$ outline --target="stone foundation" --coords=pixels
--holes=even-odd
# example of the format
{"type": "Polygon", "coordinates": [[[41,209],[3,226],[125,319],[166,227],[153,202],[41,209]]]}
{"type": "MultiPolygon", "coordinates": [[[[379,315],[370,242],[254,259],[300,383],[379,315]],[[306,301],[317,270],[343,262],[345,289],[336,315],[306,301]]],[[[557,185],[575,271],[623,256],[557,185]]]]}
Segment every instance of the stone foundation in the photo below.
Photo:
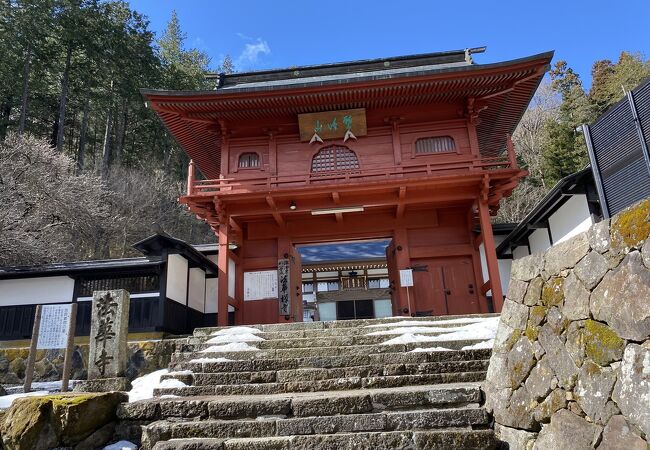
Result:
{"type": "Polygon", "coordinates": [[[650,431],[650,198],[608,220],[598,223],[585,232],[542,253],[513,261],[508,297],[505,301],[485,384],[486,406],[493,413],[497,435],[512,449],[603,449],[618,448],[648,450],[650,431]]]}
{"type": "MultiPolygon", "coordinates": [[[[168,366],[172,355],[187,339],[163,339],[161,340],[148,340],[129,342],[128,347],[129,354],[126,375],[130,380],[151,372],[168,366]]],[[[0,349],[0,384],[23,384],[29,347],[20,348],[6,348],[0,349]]],[[[54,349],[52,350],[38,350],[36,354],[36,360],[34,372],[34,381],[53,381],[60,380],[63,368],[64,349],[54,349]]],[[[72,361],[72,371],[70,379],[86,379],[89,349],[88,344],[75,345],[72,361]]]]}

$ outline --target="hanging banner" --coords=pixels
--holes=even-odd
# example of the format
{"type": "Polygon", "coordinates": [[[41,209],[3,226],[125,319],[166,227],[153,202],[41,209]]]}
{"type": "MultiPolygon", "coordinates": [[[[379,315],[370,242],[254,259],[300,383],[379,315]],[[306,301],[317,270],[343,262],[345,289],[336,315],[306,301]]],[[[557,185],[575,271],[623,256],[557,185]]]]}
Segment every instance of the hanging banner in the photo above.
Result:
{"type": "Polygon", "coordinates": [[[339,139],[343,138],[346,142],[349,138],[355,139],[359,136],[363,136],[367,135],[366,113],[365,108],[314,113],[298,114],[300,137],[300,141],[321,142],[328,139],[339,139]]]}
{"type": "Polygon", "coordinates": [[[289,259],[278,259],[278,290],[279,310],[279,314],[287,316],[291,314],[291,307],[290,276],[290,263],[289,259]]]}

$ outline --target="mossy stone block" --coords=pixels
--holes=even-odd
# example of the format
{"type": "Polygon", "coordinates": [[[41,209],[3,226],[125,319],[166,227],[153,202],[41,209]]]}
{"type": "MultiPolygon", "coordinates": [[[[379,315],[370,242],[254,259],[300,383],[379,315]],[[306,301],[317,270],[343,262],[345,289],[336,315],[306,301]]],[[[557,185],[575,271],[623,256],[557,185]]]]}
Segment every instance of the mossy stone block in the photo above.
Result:
{"type": "Polygon", "coordinates": [[[583,336],[585,347],[585,352],[588,358],[589,358],[599,365],[604,366],[614,361],[620,360],[623,354],[625,341],[619,337],[613,329],[602,323],[592,320],[587,320],[584,327],[583,336]]]}

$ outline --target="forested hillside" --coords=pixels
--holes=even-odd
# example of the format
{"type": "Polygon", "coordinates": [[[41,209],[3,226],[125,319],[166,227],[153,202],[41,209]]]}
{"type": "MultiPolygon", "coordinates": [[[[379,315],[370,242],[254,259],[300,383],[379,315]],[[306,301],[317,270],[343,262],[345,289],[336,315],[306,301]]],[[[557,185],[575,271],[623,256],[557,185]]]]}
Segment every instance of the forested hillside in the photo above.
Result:
{"type": "MultiPolygon", "coordinates": [[[[154,222],[171,234],[191,242],[214,242],[209,228],[184,211],[175,200],[183,193],[187,158],[143,100],[139,88],[186,89],[211,89],[204,76],[208,72],[233,72],[232,59],[212,63],[206,53],[187,47],[177,16],[173,14],[164,33],[156,37],[149,27],[147,18],[130,8],[127,2],[111,0],[0,0],[0,244],[0,265],[22,264],[80,259],[119,257],[133,254],[130,244],[149,235],[154,222]]],[[[586,92],[579,77],[564,60],[557,62],[526,113],[514,137],[521,164],[530,171],[530,176],[502,206],[498,221],[517,221],[562,177],[585,166],[587,160],[584,142],[576,127],[595,118],[624,95],[622,88],[631,89],[650,73],[650,64],[642,55],[623,52],[617,62],[597,61],[593,64],[591,89],[586,92]]]]}
{"type": "Polygon", "coordinates": [[[624,97],[624,90],[631,90],[650,75],[650,61],[639,53],[622,52],[618,61],[600,60],[593,63],[591,75],[592,82],[589,91],[585,90],[580,76],[572,70],[566,61],[556,61],[547,79],[540,87],[513,136],[513,140],[521,167],[529,170],[529,176],[520,184],[511,197],[503,201],[497,220],[503,222],[519,222],[534,206],[560,179],[585,167],[589,163],[584,137],[578,129],[580,125],[591,122],[624,97]]]}
{"type": "Polygon", "coordinates": [[[153,112],[147,109],[139,92],[139,88],[190,89],[210,88],[203,76],[209,71],[233,71],[229,56],[219,65],[212,64],[206,53],[185,47],[185,38],[176,15],[172,15],[164,33],[158,39],[149,28],[147,19],[122,1],[76,0],[0,0],[0,180],[1,215],[0,220],[0,265],[94,258],[121,257],[132,253],[130,244],[149,235],[152,223],[156,222],[171,234],[192,242],[211,242],[214,238],[209,228],[186,213],[175,201],[183,191],[187,157],[168,134],[153,112]],[[89,220],[101,225],[88,235],[89,220]]]}

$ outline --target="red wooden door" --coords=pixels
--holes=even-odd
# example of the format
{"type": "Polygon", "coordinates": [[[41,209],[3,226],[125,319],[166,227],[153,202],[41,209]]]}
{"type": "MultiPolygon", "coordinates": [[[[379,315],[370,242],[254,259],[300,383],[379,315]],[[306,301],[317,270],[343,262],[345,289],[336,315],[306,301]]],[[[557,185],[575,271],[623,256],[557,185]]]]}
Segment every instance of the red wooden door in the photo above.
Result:
{"type": "Polygon", "coordinates": [[[471,256],[462,256],[460,257],[418,259],[413,261],[414,288],[413,288],[415,305],[414,311],[422,315],[470,314],[480,312],[471,256]]]}
{"type": "Polygon", "coordinates": [[[442,266],[438,260],[434,259],[419,259],[412,262],[414,287],[412,288],[412,302],[414,311],[416,315],[444,315],[448,314],[446,303],[444,288],[444,276],[442,266]]]}
{"type": "Polygon", "coordinates": [[[443,267],[444,279],[444,284],[446,292],[447,309],[447,313],[452,315],[459,314],[471,314],[480,312],[479,301],[475,281],[472,259],[468,257],[449,258],[443,267]]]}

